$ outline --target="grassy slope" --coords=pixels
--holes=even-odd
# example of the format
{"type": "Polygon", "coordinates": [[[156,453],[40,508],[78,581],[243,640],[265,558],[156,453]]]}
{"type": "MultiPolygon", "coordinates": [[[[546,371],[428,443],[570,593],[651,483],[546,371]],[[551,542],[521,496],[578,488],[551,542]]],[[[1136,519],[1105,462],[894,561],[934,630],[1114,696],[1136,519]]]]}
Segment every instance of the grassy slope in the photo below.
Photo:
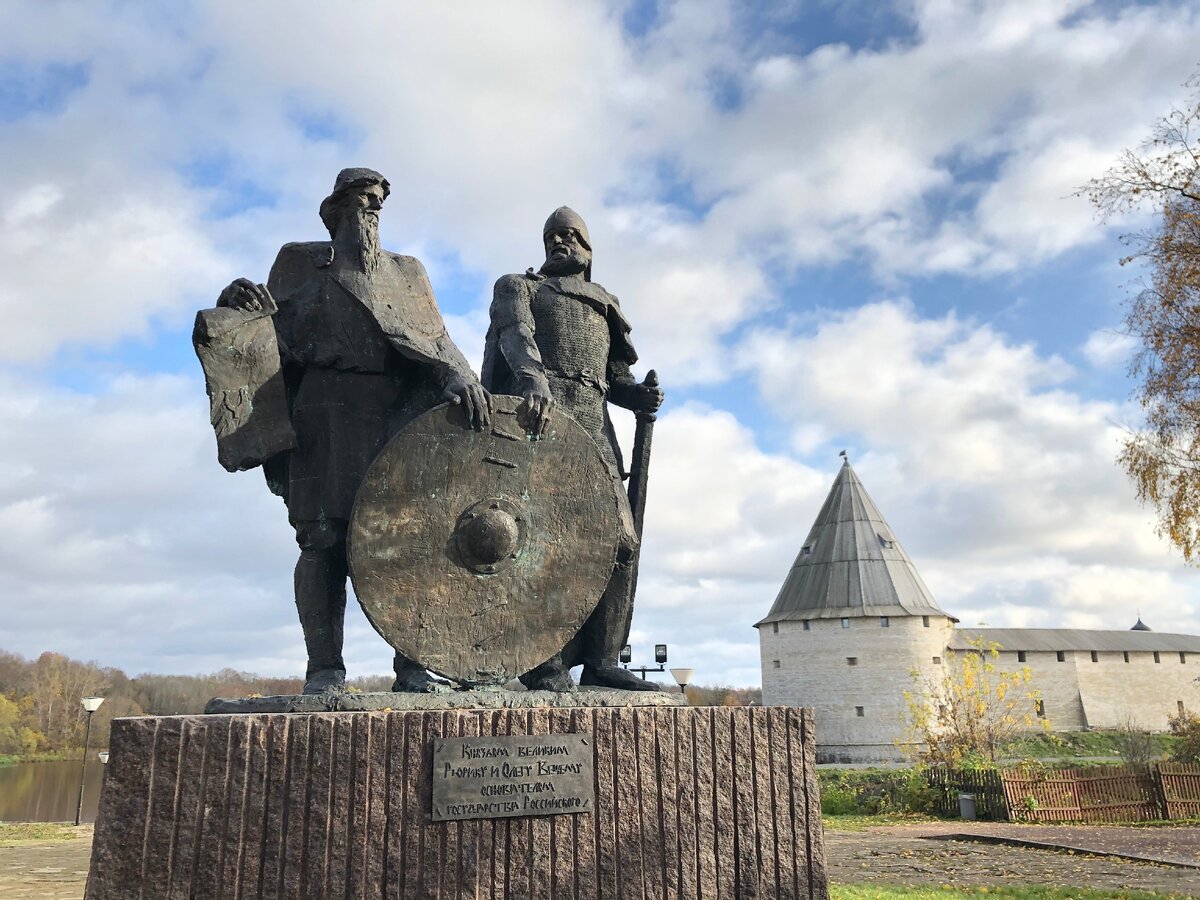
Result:
{"type": "Polygon", "coordinates": [[[78,828],[70,824],[56,823],[0,823],[0,848],[26,842],[57,841],[77,840],[91,835],[91,827],[78,828]]]}
{"type": "MultiPolygon", "coordinates": [[[[1004,750],[1008,756],[1044,759],[1063,759],[1095,757],[1121,757],[1121,733],[1111,731],[1092,731],[1086,732],[1041,733],[1021,738],[1004,750]]],[[[1165,757],[1177,739],[1168,734],[1153,734],[1149,736],[1153,743],[1156,755],[1165,757]]]]}

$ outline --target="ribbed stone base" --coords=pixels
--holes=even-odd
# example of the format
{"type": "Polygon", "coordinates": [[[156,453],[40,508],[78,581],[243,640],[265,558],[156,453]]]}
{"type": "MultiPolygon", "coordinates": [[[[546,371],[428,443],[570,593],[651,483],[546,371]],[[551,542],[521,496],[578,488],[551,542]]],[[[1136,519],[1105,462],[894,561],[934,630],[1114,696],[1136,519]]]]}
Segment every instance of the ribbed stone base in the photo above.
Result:
{"type": "Polygon", "coordinates": [[[95,900],[122,898],[420,898],[827,897],[811,710],[794,708],[583,708],[228,715],[121,719],[115,720],[86,896],[95,900]],[[430,821],[433,744],[436,737],[590,732],[594,746],[595,809],[587,813],[442,822],[430,821]]]}

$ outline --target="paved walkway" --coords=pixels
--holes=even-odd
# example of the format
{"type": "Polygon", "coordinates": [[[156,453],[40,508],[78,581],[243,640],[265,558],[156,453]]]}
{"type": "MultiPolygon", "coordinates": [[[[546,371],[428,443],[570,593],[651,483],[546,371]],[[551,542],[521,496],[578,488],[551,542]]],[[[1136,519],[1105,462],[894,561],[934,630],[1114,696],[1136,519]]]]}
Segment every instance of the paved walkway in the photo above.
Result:
{"type": "Polygon", "coordinates": [[[1035,847],[1066,848],[1088,853],[1112,855],[1143,861],[1153,861],[1200,868],[1200,826],[1143,827],[1121,826],[1088,827],[1065,825],[1033,825],[981,822],[946,822],[923,827],[923,832],[933,836],[952,834],[970,835],[982,839],[1020,843],[1035,847]]]}
{"type": "Polygon", "coordinates": [[[862,882],[914,885],[994,886],[999,885],[1053,885],[1166,892],[1188,897],[1200,897],[1200,869],[1087,854],[1105,852],[1166,859],[1195,865],[1200,848],[1200,828],[1058,827],[981,823],[941,822],[876,828],[860,833],[828,831],[827,836],[827,861],[832,882],[845,884],[862,882]],[[1075,851],[979,842],[973,838],[1001,836],[1049,844],[1059,839],[1075,851]],[[971,840],[953,839],[969,831],[971,840]]]}
{"type": "MultiPolygon", "coordinates": [[[[1057,827],[948,822],[884,827],[860,833],[827,831],[828,859],[831,880],[837,884],[870,883],[971,886],[1020,885],[1032,884],[1157,891],[1187,897],[1200,897],[1200,869],[1065,852],[953,839],[953,835],[970,830],[973,836],[1012,836],[1044,842],[1059,840],[1091,850],[1178,859],[1196,865],[1200,852],[1200,828],[1057,827]]],[[[91,828],[83,827],[76,839],[29,842],[0,846],[0,899],[19,900],[34,898],[82,898],[91,846],[91,828]]]]}
{"type": "Polygon", "coordinates": [[[0,897],[4,900],[27,900],[31,898],[48,898],[76,900],[83,897],[92,843],[92,825],[79,827],[76,837],[63,840],[16,842],[0,846],[0,897]]]}

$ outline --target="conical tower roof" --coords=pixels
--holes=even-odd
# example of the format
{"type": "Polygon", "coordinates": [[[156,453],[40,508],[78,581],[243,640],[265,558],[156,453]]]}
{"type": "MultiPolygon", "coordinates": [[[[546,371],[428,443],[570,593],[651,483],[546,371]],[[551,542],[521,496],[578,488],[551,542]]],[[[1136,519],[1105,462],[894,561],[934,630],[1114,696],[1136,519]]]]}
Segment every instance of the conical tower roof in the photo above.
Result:
{"type": "Polygon", "coordinates": [[[846,459],[768,615],[758,625],[788,620],[875,616],[947,615],[934,600],[912,563],[846,459]]]}

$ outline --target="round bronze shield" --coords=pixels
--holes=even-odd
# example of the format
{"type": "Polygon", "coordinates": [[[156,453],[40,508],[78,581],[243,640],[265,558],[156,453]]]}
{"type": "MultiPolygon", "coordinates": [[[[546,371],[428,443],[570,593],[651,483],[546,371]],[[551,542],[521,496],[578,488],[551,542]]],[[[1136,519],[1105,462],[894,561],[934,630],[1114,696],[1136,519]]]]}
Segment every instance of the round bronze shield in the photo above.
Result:
{"type": "Polygon", "coordinates": [[[544,437],[532,441],[515,418],[521,398],[497,395],[491,425],[480,432],[470,427],[460,406],[441,405],[414,419],[387,444],[372,464],[357,496],[349,531],[349,560],[353,587],[368,619],[393,648],[430,670],[463,684],[502,683],[548,659],[576,634],[599,601],[615,564],[619,529],[619,487],[590,435],[568,415],[555,410],[544,437]]]}

